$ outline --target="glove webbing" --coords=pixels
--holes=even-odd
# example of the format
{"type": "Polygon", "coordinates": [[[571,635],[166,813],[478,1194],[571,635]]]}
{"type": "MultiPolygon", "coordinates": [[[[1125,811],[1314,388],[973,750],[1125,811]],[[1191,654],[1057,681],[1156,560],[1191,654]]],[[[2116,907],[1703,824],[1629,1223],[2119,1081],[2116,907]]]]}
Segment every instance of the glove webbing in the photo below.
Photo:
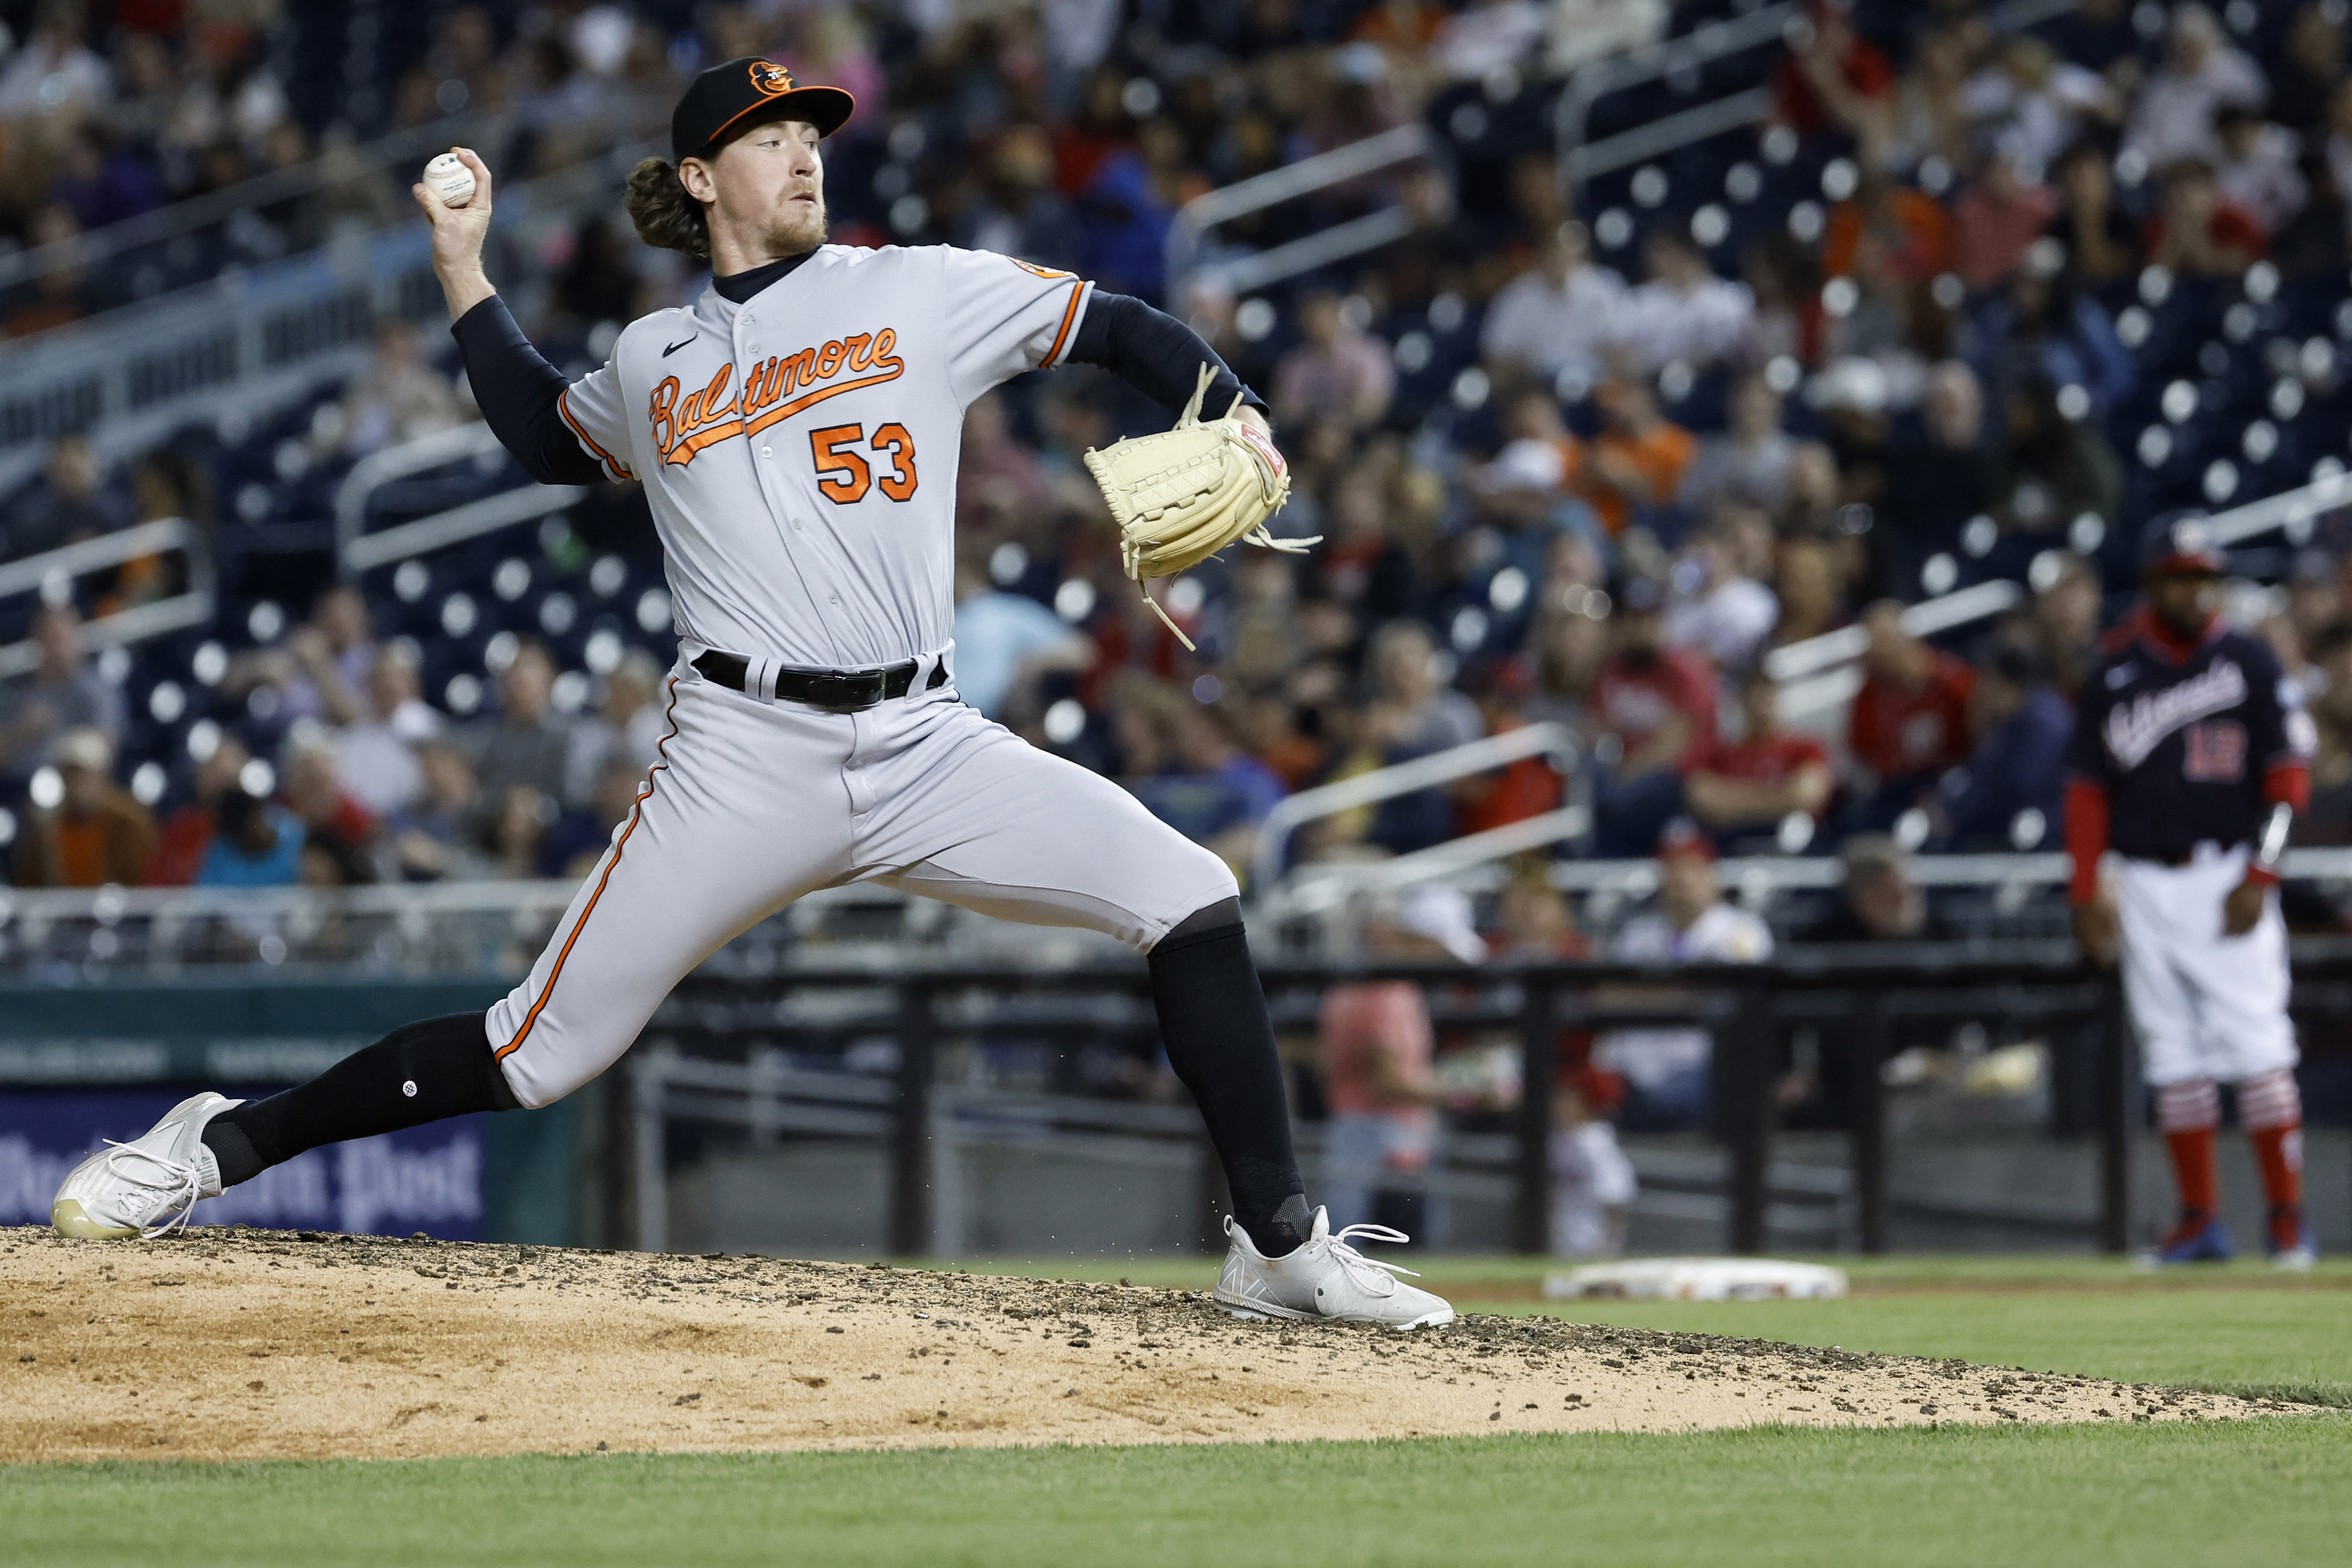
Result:
{"type": "MultiPolygon", "coordinates": [[[[1133,540],[1122,538],[1122,557],[1127,574],[1139,585],[1139,594],[1188,652],[1197,652],[1196,646],[1149,592],[1142,573],[1142,552],[1134,546],[1133,540]]],[[[1319,535],[1294,540],[1273,537],[1262,520],[1238,538],[1237,541],[1284,553],[1303,554],[1322,538],[1319,535]]],[[[1194,392],[1172,429],[1181,430],[1200,425],[1200,408],[1215,372],[1205,361],[1201,366],[1194,392]]],[[[1234,420],[1243,403],[1243,394],[1237,392],[1223,418],[1234,420]]],[[[1253,449],[1251,459],[1264,472],[1265,461],[1253,449]]]]}

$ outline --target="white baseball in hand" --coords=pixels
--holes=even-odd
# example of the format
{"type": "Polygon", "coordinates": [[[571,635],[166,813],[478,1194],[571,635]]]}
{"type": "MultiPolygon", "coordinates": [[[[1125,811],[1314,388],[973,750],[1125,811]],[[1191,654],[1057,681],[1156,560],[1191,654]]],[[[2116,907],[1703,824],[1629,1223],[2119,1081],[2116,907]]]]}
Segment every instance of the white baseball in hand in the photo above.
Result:
{"type": "Polygon", "coordinates": [[[433,159],[424,169],[422,181],[446,206],[463,207],[469,202],[477,187],[477,181],[472,172],[454,152],[446,152],[433,159]]]}

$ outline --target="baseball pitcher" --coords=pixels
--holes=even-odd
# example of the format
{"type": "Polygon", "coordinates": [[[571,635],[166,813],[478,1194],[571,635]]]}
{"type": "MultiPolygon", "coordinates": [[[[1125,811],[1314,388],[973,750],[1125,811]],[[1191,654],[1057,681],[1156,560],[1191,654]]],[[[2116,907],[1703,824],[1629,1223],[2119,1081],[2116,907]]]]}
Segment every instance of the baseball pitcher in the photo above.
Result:
{"type": "Polygon", "coordinates": [[[2066,826],[2077,936],[2101,964],[2120,956],[2126,998],[2179,1186],[2179,1218],[2156,1250],[2159,1262],[2226,1260],[2231,1245],[2219,1219],[2214,1141],[2221,1108],[2217,1083],[2234,1083],[2240,1119],[2254,1148],[2269,1205],[2267,1250],[2280,1268],[2309,1269],[2314,1256],[2301,1205],[2301,1117],[2285,934],[2274,890],[2294,811],[2307,803],[2314,726],[2275,655],[2262,640],[2221,623],[2214,607],[2226,560],[2202,517],[2186,514],[2153,523],[2142,554],[2144,601],[2084,686],[2067,758],[2066,826]],[[2100,857],[2111,846],[2122,861],[2112,890],[2100,883],[2100,857]]]}
{"type": "Polygon", "coordinates": [[[797,83],[782,65],[747,57],[710,68],[692,82],[672,118],[673,162],[648,158],[632,172],[626,202],[642,239],[709,260],[713,278],[696,301],[631,323],[604,367],[570,385],[530,346],[485,275],[480,255],[492,212],[492,172],[458,148],[477,188],[459,206],[417,185],[457,342],[485,419],[541,483],[641,482],[663,544],[680,636],[660,758],[527,978],[489,1011],[409,1024],[298,1088],[256,1103],[197,1094],[141,1138],[98,1154],[69,1175],[52,1207],[56,1228],[86,1238],[158,1234],[184,1224],[194,1202],[312,1147],[472,1112],[546,1106],[600,1074],[625,1051],[667,990],[718,946],[810,890],[867,879],[1019,922],[1091,927],[1147,954],[1165,1049],[1198,1103],[1234,1195],[1218,1300],[1239,1316],[1341,1318],[1405,1328],[1450,1322],[1452,1308],[1360,1254],[1307,1200],[1292,1149],[1280,1065],[1228,870],[1108,780],[1027,744],[956,699],[951,643],[954,486],[965,409],[990,388],[1025,371],[1076,361],[1103,366],[1181,415],[1175,429],[1088,455],[1121,530],[1130,576],[1161,576],[1262,528],[1288,483],[1258,400],[1189,328],[1136,300],[1015,259],[949,246],[863,250],[828,244],[822,144],[854,111],[847,92],[797,83]]]}

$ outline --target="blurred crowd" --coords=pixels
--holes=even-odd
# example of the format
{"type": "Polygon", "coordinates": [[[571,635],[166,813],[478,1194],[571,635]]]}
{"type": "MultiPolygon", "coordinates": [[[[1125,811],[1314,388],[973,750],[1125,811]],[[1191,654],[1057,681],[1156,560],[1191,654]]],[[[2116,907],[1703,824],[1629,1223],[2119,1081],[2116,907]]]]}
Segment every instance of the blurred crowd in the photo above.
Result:
{"type": "Polygon", "coordinates": [[[604,677],[593,711],[557,711],[558,670],[544,643],[509,637],[502,645],[491,712],[460,723],[421,699],[414,643],[375,638],[362,595],[340,587],[279,642],[226,661],[218,678],[224,693],[280,723],[282,739],[268,757],[215,724],[193,730],[187,795],[160,812],[160,769],[151,762],[126,785],[117,781],[122,703],[111,682],[76,653],[79,618],[70,606],[45,607],[37,624],[42,665],[15,694],[0,727],[0,778],[11,778],[33,809],[17,834],[14,867],[19,885],[344,886],[384,881],[574,878],[586,874],[633,802],[663,733],[655,699],[664,671],[643,650],[629,651],[604,677]]]}
{"type": "Polygon", "coordinates": [[[614,5],[298,6],[277,0],[39,0],[12,26],[0,21],[0,242],[12,249],[58,246],[38,276],[0,296],[0,336],[24,337],[184,282],[316,246],[345,225],[377,228],[406,213],[410,158],[390,168],[362,154],[372,138],[445,121],[477,137],[494,126],[517,173],[546,172],[603,148],[617,130],[661,123],[678,80],[667,30],[614,5]],[[68,243],[183,203],[221,195],[204,223],[176,225],[169,244],[135,249],[94,267],[68,243]]]}
{"type": "MultiPolygon", "coordinates": [[[[2154,395],[2140,369],[2149,280],[2343,278],[2352,147],[2342,0],[2267,13],[2090,0],[2028,35],[2000,34],[1975,4],[1810,7],[1770,75],[1772,117],[1722,181],[1731,202],[1781,166],[1822,168],[1818,193],[1731,244],[1723,204],[1589,208],[1539,135],[1496,130],[1546,68],[1721,14],[1706,5],[1284,1],[1205,6],[1071,0],[1060,5],[722,5],[682,20],[605,5],[443,8],[410,75],[448,104],[520,100],[542,79],[667,83],[704,58],[765,52],[859,94],[860,116],[829,149],[836,240],[983,245],[1085,273],[1187,316],[1270,401],[1294,481],[1276,531],[1323,541],[1301,558],[1245,549],[1150,591],[1198,646],[1189,653],[1127,582],[1081,454],[1167,416],[1092,371],[1016,382],[972,407],[960,478],[956,678],[965,699],[1048,748],[1126,780],[1154,810],[1249,872],[1265,816],[1286,795],[1539,722],[1568,727],[1577,766],[1545,757],[1312,821],[1285,844],[1286,861],[1398,856],[1582,802],[1590,816],[1553,853],[1648,856],[1676,834],[1713,853],[1820,852],[1882,832],[1907,851],[2050,848],[2072,695],[2130,585],[2127,536],[2149,510],[2147,448],[2117,451],[2118,421],[2154,395]],[[1454,149],[1220,228],[1173,294],[1161,272],[1172,212],[1192,195],[1416,119],[1443,125],[1454,149]],[[1392,202],[1412,217],[1405,238],[1276,290],[1237,297],[1219,263],[1392,202]],[[1901,612],[1968,575],[2023,580],[2015,607],[1961,639],[1924,640],[1901,612]],[[1859,681],[1782,678],[1835,632],[1860,643],[1859,681]]],[[[651,738],[649,658],[583,670],[576,639],[479,638],[479,674],[426,678],[436,647],[373,628],[406,613],[373,577],[274,625],[204,684],[223,716],[138,758],[68,604],[43,612],[40,669],[0,695],[0,787],[31,806],[15,850],[19,881],[357,880],[571,874],[624,812],[651,738]]],[[[2237,596],[2311,693],[2326,737],[2309,834],[2352,842],[2352,614],[2335,525],[2325,518],[2278,588],[2237,596]]],[[[518,267],[529,327],[560,363],[592,364],[615,325],[700,283],[593,218],[518,267]]],[[[71,439],[4,514],[15,554],[211,506],[206,469],[166,446],[113,474],[71,439]]],[[[337,461],[468,415],[439,335],[389,322],[367,377],[304,437],[337,461]]],[[[69,5],[21,40],[100,100],[140,36],[120,22],[99,54],[69,5]]],[[[2316,403],[2336,387],[2333,358],[2306,350],[2280,381],[2316,403]]],[[[194,3],[154,46],[185,52],[212,12],[194,3]]],[[[251,80],[286,18],[254,10],[251,80]]]]}

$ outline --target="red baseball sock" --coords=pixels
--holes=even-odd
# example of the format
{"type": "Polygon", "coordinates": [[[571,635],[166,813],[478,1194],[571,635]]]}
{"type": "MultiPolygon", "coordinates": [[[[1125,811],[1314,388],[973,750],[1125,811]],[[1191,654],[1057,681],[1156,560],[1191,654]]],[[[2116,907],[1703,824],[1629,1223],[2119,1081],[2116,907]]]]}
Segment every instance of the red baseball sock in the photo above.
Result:
{"type": "Polygon", "coordinates": [[[2218,1213],[2218,1177],[2213,1134],[2219,1122],[2220,1103],[2217,1087],[2210,1078],[2199,1078],[2160,1086],[2156,1091],[2157,1123],[2164,1134],[2175,1174],[2181,1211],[2178,1233],[2187,1233],[2218,1213]]]}
{"type": "Polygon", "coordinates": [[[2270,1200],[2270,1220],[2274,1230],[2284,1219],[2294,1236],[2287,1239],[2292,1245],[2303,1231],[2303,1129],[2298,1126],[2266,1126],[2246,1134],[2246,1140],[2253,1144],[2253,1162],[2263,1168],[2263,1197],[2270,1200]]]}
{"type": "Polygon", "coordinates": [[[2293,1071],[2282,1069],[2241,1082],[2237,1090],[2241,1116],[2257,1161],[2269,1209],[2273,1244],[2292,1247],[2301,1239],[2302,1164],[2301,1101],[2293,1071]]]}
{"type": "Polygon", "coordinates": [[[2182,1218],[2210,1218],[2218,1210],[2218,1179],[2215,1152],[2214,1130],[2210,1126],[2169,1132],[2165,1134],[2179,1196],[2182,1218]]]}

